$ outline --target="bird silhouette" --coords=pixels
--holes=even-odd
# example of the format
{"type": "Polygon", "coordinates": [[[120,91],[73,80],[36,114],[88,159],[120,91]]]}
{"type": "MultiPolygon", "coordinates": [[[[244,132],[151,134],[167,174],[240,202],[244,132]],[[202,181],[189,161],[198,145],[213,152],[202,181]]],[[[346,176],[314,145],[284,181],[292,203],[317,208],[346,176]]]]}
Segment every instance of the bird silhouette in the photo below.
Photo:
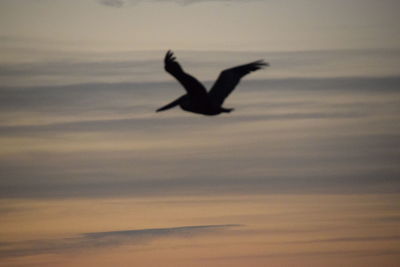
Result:
{"type": "Polygon", "coordinates": [[[220,74],[212,88],[207,92],[206,88],[195,78],[184,71],[180,65],[176,60],[176,58],[171,50],[169,50],[164,58],[165,70],[179,81],[186,91],[186,94],[178,98],[172,102],[156,110],[156,112],[167,110],[179,105],[183,110],[204,115],[216,115],[233,111],[233,108],[226,108],[222,107],[224,101],[235,88],[238,84],[241,78],[249,73],[263,68],[270,65],[262,60],[256,61],[224,70],[220,74]]]}

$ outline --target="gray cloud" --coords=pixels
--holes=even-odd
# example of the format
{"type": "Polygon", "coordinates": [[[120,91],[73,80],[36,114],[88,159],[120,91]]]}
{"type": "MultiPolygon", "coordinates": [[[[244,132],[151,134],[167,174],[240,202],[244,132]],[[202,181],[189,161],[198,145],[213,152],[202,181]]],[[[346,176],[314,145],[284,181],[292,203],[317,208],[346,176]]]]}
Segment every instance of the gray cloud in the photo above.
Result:
{"type": "Polygon", "coordinates": [[[317,251],[300,252],[278,253],[273,253],[241,255],[235,256],[225,257],[203,258],[204,261],[215,261],[230,260],[253,259],[261,258],[282,257],[307,257],[330,256],[343,256],[360,257],[377,256],[398,255],[400,254],[400,250],[390,249],[366,249],[352,250],[346,249],[348,250],[333,250],[323,251],[315,250],[317,251]]]}
{"type": "Polygon", "coordinates": [[[376,221],[386,223],[399,223],[400,221],[400,215],[397,216],[395,215],[391,216],[387,216],[376,218],[373,220],[376,221]]]}
{"type": "MultiPolygon", "coordinates": [[[[141,110],[148,112],[154,110],[157,106],[150,105],[159,105],[171,95],[184,92],[174,80],[169,82],[115,83],[93,83],[59,86],[24,87],[19,88],[9,87],[0,87],[0,110],[5,111],[45,112],[74,114],[78,113],[82,118],[82,112],[93,110],[103,111],[108,109],[117,112],[123,109],[145,104],[149,108],[141,110]]],[[[246,88],[237,92],[234,98],[238,94],[245,95],[259,92],[267,94],[277,90],[281,93],[295,94],[309,92],[324,94],[325,93],[373,93],[377,91],[388,94],[398,92],[400,77],[388,77],[372,78],[350,77],[348,78],[305,79],[278,79],[245,81],[242,86],[246,88]]],[[[324,104],[324,106],[332,108],[324,114],[318,111],[320,117],[326,117],[345,116],[348,112],[350,117],[362,113],[382,110],[382,103],[356,101],[348,104],[324,104]]],[[[276,100],[265,99],[265,101],[257,103],[263,109],[280,106],[298,108],[300,112],[296,112],[299,117],[314,117],[301,110],[314,103],[311,96],[307,103],[301,102],[291,102],[283,103],[282,99],[276,100]]],[[[59,73],[68,72],[65,68],[79,72],[90,67],[89,65],[75,66],[74,64],[65,66],[58,64],[54,66],[50,64],[47,68],[59,73]],[[60,70],[55,70],[60,67],[60,70]]],[[[385,104],[385,108],[398,106],[396,99],[388,99],[385,104]]],[[[42,67],[34,66],[31,71],[45,73],[50,70],[40,70],[42,67]]],[[[14,69],[9,69],[5,72],[31,72],[30,70],[14,69]]],[[[106,69],[103,74],[114,68],[114,63],[102,67],[106,69]]],[[[240,105],[254,107],[255,103],[247,103],[241,101],[240,105]]],[[[127,67],[131,64],[117,63],[127,67]]],[[[102,71],[97,70],[100,77],[102,71]]]]}
{"type": "Polygon", "coordinates": [[[400,236],[393,235],[395,236],[376,236],[356,237],[347,237],[337,238],[323,239],[319,239],[300,241],[295,242],[297,241],[287,242],[290,243],[324,243],[345,242],[363,242],[384,241],[398,241],[400,240],[400,236]]]}
{"type": "MultiPolygon", "coordinates": [[[[354,171],[347,174],[343,172],[335,175],[322,174],[314,175],[307,174],[301,175],[268,175],[261,177],[242,177],[237,175],[234,177],[193,175],[189,177],[184,174],[176,178],[164,177],[160,178],[150,177],[143,178],[125,174],[119,170],[110,170],[104,162],[105,168],[97,167],[96,170],[89,171],[87,167],[82,167],[82,174],[77,173],[77,169],[65,168],[67,163],[63,165],[65,169],[61,174],[58,170],[59,166],[52,166],[56,169],[42,170],[35,170],[35,175],[29,176],[29,170],[22,170],[20,174],[3,169],[3,172],[14,178],[11,184],[5,180],[0,187],[0,195],[5,198],[19,197],[36,198],[119,196],[148,196],[195,195],[244,194],[356,194],[384,193],[400,193],[399,173],[386,171],[385,170],[373,172],[367,170],[363,171],[354,171]],[[72,176],[76,180],[70,181],[72,176]],[[112,181],[107,180],[112,176],[112,181]]],[[[147,161],[133,156],[129,159],[137,165],[147,161]]],[[[155,165],[163,171],[165,168],[162,164],[155,160],[148,169],[155,165]]],[[[96,163],[99,166],[104,163],[96,163]]]]}
{"type": "MultiPolygon", "coordinates": [[[[178,126],[182,126],[188,123],[189,119],[184,117],[180,117],[167,121],[163,118],[144,118],[97,120],[86,120],[74,122],[57,123],[53,123],[42,125],[12,126],[0,126],[0,136],[31,136],[33,135],[51,133],[51,134],[72,132],[76,133],[81,132],[124,132],[137,131],[144,132],[149,130],[152,128],[159,128],[164,127],[164,130],[178,126]]],[[[327,112],[314,112],[312,113],[290,113],[282,114],[260,115],[244,115],[238,116],[233,119],[228,119],[224,122],[215,122],[215,125],[221,125],[220,123],[226,124],[244,121],[249,122],[281,120],[329,119],[352,118],[358,118],[366,116],[361,113],[327,112]]],[[[128,112],[133,110],[126,110],[128,112]]]]}
{"type": "Polygon", "coordinates": [[[125,5],[126,1],[122,0],[98,0],[99,3],[106,6],[115,7],[121,7],[125,5]]]}
{"type": "MultiPolygon", "coordinates": [[[[242,2],[244,3],[249,1],[237,0],[151,0],[149,1],[156,2],[174,2],[179,4],[186,5],[198,3],[211,2],[216,2],[229,3],[242,2]]],[[[132,4],[136,4],[141,2],[145,2],[142,0],[98,0],[99,3],[106,6],[115,7],[121,7],[129,3],[132,4]]],[[[253,1],[261,1],[259,0],[250,0],[253,1]]]]}
{"type": "Polygon", "coordinates": [[[5,197],[52,197],[178,194],[235,192],[282,193],[352,193],[400,192],[398,177],[399,134],[394,126],[399,112],[399,77],[346,78],[249,80],[244,82],[225,105],[237,108],[231,115],[211,118],[189,115],[178,110],[156,115],[155,109],[183,91],[175,81],[143,83],[99,83],[38,87],[0,87],[0,138],[11,152],[16,145],[17,151],[0,156],[0,170],[4,177],[0,182],[0,196],[5,197]],[[137,143],[148,144],[150,149],[136,150],[137,143]],[[298,125],[291,132],[277,125],[298,125]],[[86,142],[79,142],[81,136],[91,136],[86,142]],[[210,143],[204,143],[204,136],[210,137],[210,143]],[[172,149],[168,144],[177,144],[178,149],[172,149]],[[97,149],[96,144],[108,144],[97,149]]]}
{"type": "MultiPolygon", "coordinates": [[[[273,65],[266,71],[257,73],[258,79],[265,79],[272,80],[266,84],[278,85],[282,77],[293,78],[315,78],[323,80],[319,77],[349,77],[348,82],[339,84],[348,87],[351,83],[351,77],[380,77],[384,79],[388,76],[398,76],[397,65],[389,63],[400,56],[400,52],[395,50],[390,53],[383,51],[371,51],[367,50],[355,51],[344,51],[328,50],[330,51],[288,52],[256,52],[178,51],[179,59],[185,69],[202,81],[207,81],[211,84],[222,69],[257,59],[263,58],[273,65]],[[362,59],[370,59],[370,68],[360,70],[349,63],[361,65],[367,64],[362,59]],[[375,62],[385,62],[390,61],[387,65],[381,67],[375,62]]],[[[20,87],[36,85],[40,86],[53,85],[61,85],[75,83],[93,83],[129,81],[133,82],[152,81],[172,81],[171,77],[163,70],[162,61],[165,51],[153,51],[149,52],[129,51],[114,53],[85,52],[57,51],[20,51],[16,48],[11,53],[25,55],[36,55],[36,60],[12,62],[6,61],[0,64],[0,75],[3,86],[7,85],[20,87]]],[[[367,88],[376,87],[377,80],[370,85],[366,83],[367,88]]],[[[313,87],[320,86],[317,81],[313,81],[313,87]]],[[[299,85],[305,84],[305,80],[299,79],[299,85]]],[[[246,83],[255,79],[254,78],[245,79],[246,83]]],[[[29,39],[23,43],[32,43],[29,39]]],[[[21,45],[9,45],[14,48],[21,45]]]]}
{"type": "Polygon", "coordinates": [[[248,81],[238,100],[234,105],[238,109],[232,115],[213,118],[197,117],[177,111],[165,114],[155,114],[154,109],[174,95],[182,92],[175,82],[145,83],[93,84],[24,88],[0,88],[0,110],[5,114],[9,113],[36,114],[40,116],[55,115],[55,120],[42,124],[34,122],[16,126],[0,123],[0,135],[7,143],[7,138],[27,138],[43,140],[48,139],[55,151],[24,149],[21,144],[20,152],[0,157],[0,169],[4,177],[0,183],[0,195],[4,197],[34,197],[126,195],[239,192],[278,193],[350,193],[399,192],[397,160],[399,156],[399,135],[391,126],[399,111],[398,94],[399,77],[383,78],[286,79],[248,81]],[[57,145],[65,142],[63,134],[80,136],[83,132],[111,143],[123,133],[123,141],[133,142],[168,140],[179,143],[191,141],[177,152],[163,147],[149,152],[113,149],[94,151],[87,150],[83,147],[78,151],[57,151],[57,145]],[[347,120],[354,125],[369,124],[366,131],[358,132],[340,127],[331,132],[316,132],[313,127],[298,130],[305,136],[297,138],[297,133],[283,133],[296,147],[280,144],[279,151],[271,151],[270,143],[264,135],[270,138],[267,125],[278,122],[302,124],[307,119],[309,127],[315,120],[334,125],[339,121],[347,120]],[[231,138],[236,145],[243,146],[241,142],[246,141],[246,149],[231,153],[224,142],[205,144],[200,148],[195,146],[197,138],[205,134],[215,141],[226,139],[224,127],[232,129],[231,138]],[[265,124],[265,128],[247,132],[255,141],[242,140],[242,133],[236,129],[247,123],[265,124]],[[347,103],[328,102],[331,95],[351,98],[347,103]],[[69,116],[73,121],[61,122],[57,116],[69,116]],[[280,174],[270,173],[269,169],[278,170],[280,174]],[[115,116],[104,120],[104,114],[115,116]],[[374,100],[378,91],[380,102],[374,100]],[[245,101],[248,97],[258,102],[245,101]],[[255,109],[246,113],[246,107],[255,109]],[[251,171],[262,168],[256,174],[251,171]],[[175,171],[183,165],[182,171],[175,171]],[[126,118],[127,113],[133,117],[126,118]]]}
{"type": "Polygon", "coordinates": [[[55,61],[35,63],[4,64],[0,64],[0,76],[24,76],[28,75],[32,76],[47,75],[65,75],[80,76],[84,75],[88,76],[90,75],[94,76],[99,75],[117,75],[129,73],[130,74],[148,72],[160,66],[160,61],[149,61],[127,60],[125,61],[82,61],[78,62],[70,61],[55,61]]]}
{"type": "Polygon", "coordinates": [[[216,233],[234,227],[242,226],[237,224],[226,224],[224,225],[211,225],[189,226],[166,228],[161,228],[117,231],[103,232],[84,233],[74,237],[58,239],[35,240],[16,242],[6,242],[0,243],[0,256],[1,258],[22,256],[33,255],[48,253],[62,253],[85,249],[105,248],[114,247],[122,245],[135,245],[144,244],[162,238],[174,237],[187,238],[193,237],[199,235],[216,233]]]}

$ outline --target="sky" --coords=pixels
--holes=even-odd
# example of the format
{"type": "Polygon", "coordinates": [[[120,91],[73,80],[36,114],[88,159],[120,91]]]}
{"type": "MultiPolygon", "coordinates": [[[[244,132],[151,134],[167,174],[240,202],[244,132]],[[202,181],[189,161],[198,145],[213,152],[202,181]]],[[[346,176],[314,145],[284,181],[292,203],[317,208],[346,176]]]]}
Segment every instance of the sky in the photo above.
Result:
{"type": "Polygon", "coordinates": [[[400,150],[400,25],[398,17],[399,2],[390,0],[264,0],[243,1],[239,0],[137,0],[0,0],[0,266],[328,266],[397,266],[400,259],[400,150]],[[223,69],[260,59],[270,62],[270,67],[247,75],[223,105],[235,109],[232,113],[212,117],[190,114],[177,108],[159,113],[154,111],[183,94],[183,88],[163,69],[163,57],[168,49],[172,49],[185,70],[195,76],[209,89],[223,69]]]}

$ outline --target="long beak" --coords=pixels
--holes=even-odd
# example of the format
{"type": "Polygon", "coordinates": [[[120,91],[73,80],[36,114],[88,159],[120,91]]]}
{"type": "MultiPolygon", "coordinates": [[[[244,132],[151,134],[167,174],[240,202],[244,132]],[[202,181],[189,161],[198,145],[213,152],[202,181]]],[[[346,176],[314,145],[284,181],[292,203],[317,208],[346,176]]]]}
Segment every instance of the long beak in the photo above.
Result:
{"type": "Polygon", "coordinates": [[[184,97],[179,97],[179,98],[168,104],[156,110],[156,112],[159,112],[170,109],[178,105],[180,105],[178,104],[182,101],[180,100],[184,97]]]}

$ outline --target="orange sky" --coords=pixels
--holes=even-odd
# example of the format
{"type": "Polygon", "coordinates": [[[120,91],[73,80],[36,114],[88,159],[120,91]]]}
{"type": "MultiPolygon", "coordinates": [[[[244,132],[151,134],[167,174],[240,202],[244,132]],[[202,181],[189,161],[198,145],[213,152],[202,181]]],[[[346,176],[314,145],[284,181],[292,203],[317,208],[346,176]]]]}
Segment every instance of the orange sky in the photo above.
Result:
{"type": "Polygon", "coordinates": [[[387,266],[395,266],[399,259],[398,203],[400,203],[397,195],[308,195],[288,194],[286,195],[256,196],[242,195],[211,197],[125,198],[39,200],[26,202],[21,200],[3,200],[0,206],[13,209],[2,217],[0,234],[9,246],[1,249],[3,259],[0,266],[19,264],[50,266],[56,262],[58,266],[86,266],[91,265],[102,266],[129,265],[156,266],[162,263],[165,266],[241,266],[245,265],[260,266],[313,266],[319,264],[326,266],[373,266],[378,262],[387,266]],[[169,228],[168,232],[137,233],[130,236],[127,232],[120,236],[112,235],[113,231],[126,230],[161,229],[169,228]],[[88,237],[76,237],[88,232],[93,233],[109,233],[93,241],[88,237]],[[197,229],[173,230],[178,226],[204,226],[206,229],[197,229]],[[227,221],[236,225],[226,225],[227,221]],[[14,253],[17,257],[8,257],[14,253]]]}

